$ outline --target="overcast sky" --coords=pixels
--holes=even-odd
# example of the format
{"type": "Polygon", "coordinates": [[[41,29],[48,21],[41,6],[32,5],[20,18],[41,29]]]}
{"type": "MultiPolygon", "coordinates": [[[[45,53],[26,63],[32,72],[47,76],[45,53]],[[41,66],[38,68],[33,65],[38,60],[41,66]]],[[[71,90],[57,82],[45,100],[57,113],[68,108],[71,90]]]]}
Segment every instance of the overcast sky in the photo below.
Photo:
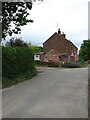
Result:
{"type": "Polygon", "coordinates": [[[43,42],[47,40],[51,35],[58,31],[58,28],[60,28],[60,30],[66,34],[66,38],[69,40],[71,40],[79,49],[80,47],[80,46],[83,41],[83,40],[88,39],[88,2],[90,1],[86,0],[43,0],[45,1],[40,4],[33,4],[32,8],[33,9],[29,11],[30,13],[30,19],[34,19],[32,20],[35,22],[27,24],[27,26],[23,26],[22,29],[22,34],[18,35],[15,35],[15,37],[22,37],[23,40],[29,42],[30,42],[34,45],[43,45],[43,42]]]}

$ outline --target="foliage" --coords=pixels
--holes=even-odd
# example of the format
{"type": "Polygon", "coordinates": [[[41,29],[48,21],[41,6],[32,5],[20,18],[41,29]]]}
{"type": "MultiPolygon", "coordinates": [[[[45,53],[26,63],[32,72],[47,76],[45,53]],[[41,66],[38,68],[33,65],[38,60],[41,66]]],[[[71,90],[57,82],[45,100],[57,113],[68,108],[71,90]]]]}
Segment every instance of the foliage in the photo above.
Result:
{"type": "Polygon", "coordinates": [[[37,52],[43,52],[43,47],[35,45],[31,45],[31,43],[29,43],[29,47],[31,48],[34,53],[37,52]]]}
{"type": "Polygon", "coordinates": [[[61,67],[73,68],[80,68],[81,67],[81,63],[65,63],[61,65],[63,66],[61,67]]]}
{"type": "Polygon", "coordinates": [[[38,61],[35,61],[36,66],[50,67],[54,67],[63,68],[79,68],[88,67],[88,65],[89,63],[82,62],[80,61],[81,62],[69,63],[63,63],[65,64],[60,63],[50,62],[45,62],[41,61],[43,62],[36,60],[38,61]]]}
{"type": "Polygon", "coordinates": [[[41,53],[42,51],[43,53],[43,47],[39,46],[38,47],[41,53]]]}
{"type": "Polygon", "coordinates": [[[44,0],[31,0],[31,2],[27,2],[24,0],[23,0],[20,2],[20,0],[19,1],[18,3],[18,1],[16,2],[2,2],[2,38],[6,39],[4,38],[9,35],[10,36],[12,36],[13,33],[18,34],[22,33],[21,32],[21,27],[19,26],[23,26],[28,24],[26,23],[33,22],[33,20],[29,19],[28,18],[29,14],[30,15],[28,11],[26,10],[31,10],[32,8],[33,1],[34,2],[38,2],[40,3],[44,0]],[[15,27],[13,28],[15,29],[11,29],[11,23],[13,23],[15,27]]]}
{"type": "Polygon", "coordinates": [[[34,67],[32,70],[28,71],[24,74],[22,74],[15,78],[10,79],[6,77],[3,77],[2,80],[2,88],[8,87],[21,82],[31,78],[35,76],[36,74],[37,76],[36,69],[34,67]]]}
{"type": "Polygon", "coordinates": [[[29,14],[27,11],[27,10],[31,10],[32,6],[32,2],[2,2],[2,38],[6,39],[4,38],[8,35],[12,36],[12,32],[13,33],[17,34],[22,32],[20,32],[21,30],[20,26],[23,26],[28,24],[26,23],[33,22],[32,20],[27,18],[29,14]],[[15,26],[14,29],[11,29],[11,24],[12,22],[15,26]]]}
{"type": "Polygon", "coordinates": [[[66,63],[62,64],[62,63],[48,62],[35,61],[36,65],[36,66],[40,66],[53,67],[66,68],[79,68],[83,65],[80,63],[66,63]]]}
{"type": "Polygon", "coordinates": [[[83,62],[82,67],[88,67],[88,63],[84,63],[83,62]]]}
{"type": "Polygon", "coordinates": [[[28,47],[28,44],[25,42],[21,40],[23,39],[19,38],[14,39],[16,38],[12,38],[8,41],[10,42],[6,42],[6,46],[8,47],[12,46],[10,47],[28,47]]]}
{"type": "Polygon", "coordinates": [[[40,52],[39,48],[37,47],[39,46],[31,45],[30,47],[34,53],[36,52],[40,52]]]}
{"type": "Polygon", "coordinates": [[[59,67],[59,64],[54,62],[46,62],[42,61],[42,62],[37,60],[36,62],[35,60],[36,66],[40,66],[53,67],[59,67]]]}
{"type": "Polygon", "coordinates": [[[21,76],[27,74],[28,71],[31,75],[33,74],[33,70],[35,69],[34,65],[35,65],[33,58],[33,53],[31,49],[30,48],[20,47],[2,47],[2,62],[3,60],[2,65],[2,77],[5,78],[12,80],[12,79],[17,78],[19,77],[17,76],[21,76]]]}
{"type": "Polygon", "coordinates": [[[81,60],[85,61],[90,60],[90,40],[84,40],[80,48],[79,55],[79,60],[81,60]]]}
{"type": "Polygon", "coordinates": [[[35,61],[36,66],[47,66],[46,62],[43,62],[36,60],[35,61]]]}
{"type": "Polygon", "coordinates": [[[50,62],[45,62],[35,61],[36,65],[36,66],[40,66],[53,67],[66,68],[75,68],[86,67],[86,64],[83,65],[83,67],[81,63],[63,63],[65,64],[60,63],[50,62]]]}

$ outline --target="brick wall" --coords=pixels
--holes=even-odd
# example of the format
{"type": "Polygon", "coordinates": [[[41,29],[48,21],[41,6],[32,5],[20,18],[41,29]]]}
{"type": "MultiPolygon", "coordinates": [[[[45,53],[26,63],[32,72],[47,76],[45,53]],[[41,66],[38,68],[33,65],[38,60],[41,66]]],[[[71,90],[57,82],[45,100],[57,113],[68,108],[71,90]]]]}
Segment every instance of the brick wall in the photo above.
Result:
{"type": "Polygon", "coordinates": [[[63,61],[67,62],[68,60],[68,55],[71,55],[73,52],[73,56],[70,57],[71,62],[74,62],[75,60],[75,54],[78,54],[77,53],[77,49],[75,48],[74,44],[71,43],[73,42],[71,42],[65,38],[65,34],[54,33],[48,40],[44,42],[43,46],[45,54],[45,58],[44,61],[49,62],[47,61],[59,62],[60,60],[63,61]],[[61,59],[59,59],[59,57],[60,55],[61,57],[61,59]],[[76,49],[76,53],[75,53],[75,49],[76,49]],[[64,55],[66,56],[61,56],[63,55],[64,55]]]}
{"type": "Polygon", "coordinates": [[[34,57],[35,55],[39,55],[40,60],[38,61],[44,61],[44,53],[40,54],[42,53],[34,53],[34,57]]]}

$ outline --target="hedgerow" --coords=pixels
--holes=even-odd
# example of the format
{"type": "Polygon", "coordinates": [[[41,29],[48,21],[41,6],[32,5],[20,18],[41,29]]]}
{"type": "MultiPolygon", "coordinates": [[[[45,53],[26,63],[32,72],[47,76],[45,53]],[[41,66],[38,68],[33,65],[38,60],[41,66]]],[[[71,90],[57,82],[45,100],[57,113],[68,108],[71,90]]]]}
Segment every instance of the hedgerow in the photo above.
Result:
{"type": "Polygon", "coordinates": [[[33,52],[30,48],[20,47],[2,47],[2,77],[5,78],[2,82],[4,84],[5,82],[5,84],[11,81],[11,83],[13,78],[13,80],[19,77],[20,76],[24,76],[24,80],[26,78],[27,80],[29,74],[29,78],[34,77],[32,76],[36,75],[36,70],[34,66],[35,65],[34,63],[33,56],[33,52]],[[6,82],[5,79],[6,79],[10,80],[6,82]]]}

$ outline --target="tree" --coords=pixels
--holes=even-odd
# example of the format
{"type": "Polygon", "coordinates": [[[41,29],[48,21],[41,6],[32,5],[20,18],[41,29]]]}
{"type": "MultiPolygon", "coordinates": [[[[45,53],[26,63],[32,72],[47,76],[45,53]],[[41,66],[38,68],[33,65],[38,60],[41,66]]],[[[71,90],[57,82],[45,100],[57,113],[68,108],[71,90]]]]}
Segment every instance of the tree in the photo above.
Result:
{"type": "Polygon", "coordinates": [[[42,51],[43,53],[43,47],[39,46],[38,47],[41,53],[42,51]]]}
{"type": "Polygon", "coordinates": [[[29,47],[33,50],[34,54],[36,52],[43,52],[43,47],[35,45],[33,45],[30,43],[29,42],[29,47]]]}
{"type": "Polygon", "coordinates": [[[40,52],[39,48],[37,47],[39,46],[31,45],[30,47],[34,53],[36,52],[40,52]]]}
{"type": "Polygon", "coordinates": [[[80,48],[79,53],[79,60],[81,60],[85,61],[90,60],[90,40],[84,40],[80,48]]]}
{"type": "Polygon", "coordinates": [[[33,20],[26,18],[30,15],[27,11],[27,10],[31,10],[32,8],[32,3],[35,2],[41,2],[44,0],[31,0],[31,2],[25,2],[25,0],[22,1],[24,2],[19,2],[23,0],[18,0],[18,2],[2,2],[2,38],[6,39],[5,38],[7,35],[12,36],[12,33],[19,34],[21,33],[21,28],[19,27],[23,26],[28,24],[26,23],[33,22],[33,20]],[[15,27],[13,28],[15,29],[11,29],[11,23],[13,23],[15,27]]]}
{"type": "Polygon", "coordinates": [[[34,21],[30,19],[30,20],[27,18],[29,14],[27,11],[28,9],[31,10],[32,6],[32,2],[2,2],[2,38],[6,39],[4,38],[8,35],[12,36],[12,33],[19,34],[17,33],[21,33],[21,29],[20,26],[23,26],[28,24],[26,23],[32,22],[34,21]],[[11,24],[12,22],[15,26],[14,29],[11,29],[11,24]]]}
{"type": "Polygon", "coordinates": [[[9,47],[28,47],[28,44],[21,39],[22,38],[18,38],[14,39],[16,38],[12,38],[9,40],[10,41],[6,43],[6,46],[9,47]]]}

